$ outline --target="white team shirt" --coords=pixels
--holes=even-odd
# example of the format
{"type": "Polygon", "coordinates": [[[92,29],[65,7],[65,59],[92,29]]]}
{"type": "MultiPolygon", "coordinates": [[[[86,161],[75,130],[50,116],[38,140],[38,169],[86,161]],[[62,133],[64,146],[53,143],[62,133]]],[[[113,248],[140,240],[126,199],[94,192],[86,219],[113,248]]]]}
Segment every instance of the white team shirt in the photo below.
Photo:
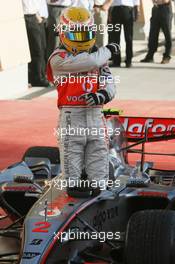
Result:
{"type": "Polygon", "coordinates": [[[37,0],[38,4],[39,14],[41,17],[48,18],[48,9],[46,0],[37,0]]]}
{"type": "Polygon", "coordinates": [[[23,10],[24,14],[26,14],[30,15],[35,14],[39,12],[38,1],[39,0],[22,0],[23,10]]]}
{"type": "Polygon", "coordinates": [[[47,3],[50,5],[65,6],[71,6],[72,4],[72,0],[47,0],[47,3]]]}
{"type": "Polygon", "coordinates": [[[112,6],[121,6],[121,5],[134,7],[135,6],[139,6],[140,4],[140,0],[113,0],[112,6]]]}
{"type": "Polygon", "coordinates": [[[72,6],[79,7],[80,7],[80,6],[85,8],[89,10],[90,11],[92,11],[94,7],[94,0],[72,0],[72,6]]]}
{"type": "Polygon", "coordinates": [[[95,5],[105,5],[103,4],[107,1],[105,0],[95,0],[94,3],[95,1],[95,5]]]}

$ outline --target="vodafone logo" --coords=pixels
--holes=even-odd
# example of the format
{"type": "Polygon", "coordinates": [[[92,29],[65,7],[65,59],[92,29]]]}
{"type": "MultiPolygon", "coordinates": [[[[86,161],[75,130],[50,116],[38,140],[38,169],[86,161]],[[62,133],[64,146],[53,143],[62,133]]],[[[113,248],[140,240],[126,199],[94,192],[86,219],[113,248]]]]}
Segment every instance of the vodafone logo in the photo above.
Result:
{"type": "Polygon", "coordinates": [[[89,93],[92,92],[93,88],[93,83],[89,80],[85,80],[87,81],[83,83],[82,86],[83,90],[85,93],[89,93]]]}
{"type": "Polygon", "coordinates": [[[175,119],[167,118],[149,118],[129,117],[120,117],[120,120],[123,124],[124,128],[127,133],[128,137],[144,137],[146,131],[147,131],[148,137],[161,137],[161,136],[174,134],[175,136],[175,119]]]}
{"type": "Polygon", "coordinates": [[[67,96],[68,103],[69,102],[82,102],[85,100],[80,96],[67,96]]]}

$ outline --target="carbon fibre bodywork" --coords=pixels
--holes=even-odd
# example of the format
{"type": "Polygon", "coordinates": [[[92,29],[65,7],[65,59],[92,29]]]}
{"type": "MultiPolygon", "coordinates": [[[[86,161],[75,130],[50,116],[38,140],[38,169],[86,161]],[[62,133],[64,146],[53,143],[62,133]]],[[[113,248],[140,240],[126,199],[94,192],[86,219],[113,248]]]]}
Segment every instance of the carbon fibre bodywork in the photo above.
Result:
{"type": "MultiPolygon", "coordinates": [[[[1,205],[11,221],[14,225],[9,225],[9,223],[1,229],[0,239],[6,239],[6,234],[12,233],[14,239],[14,232],[18,238],[15,237],[17,248],[15,253],[10,249],[6,251],[12,254],[18,257],[14,260],[10,258],[8,262],[24,264],[31,264],[96,263],[125,263],[125,252],[126,230],[130,218],[135,212],[150,209],[165,209],[169,208],[174,211],[175,205],[175,187],[172,185],[164,185],[162,180],[157,181],[157,175],[152,175],[151,170],[152,164],[145,163],[142,170],[140,172],[140,164],[135,167],[130,166],[127,161],[127,142],[124,130],[118,118],[109,115],[107,119],[107,124],[108,128],[112,128],[115,132],[120,130],[120,133],[112,133],[110,136],[110,144],[109,148],[110,158],[110,180],[115,184],[106,190],[103,190],[97,197],[72,197],[68,196],[65,189],[61,189],[58,184],[61,179],[59,161],[56,165],[47,158],[40,157],[40,152],[36,157],[28,154],[23,161],[10,167],[0,174],[1,205]],[[87,236],[79,236],[85,232],[87,236]],[[94,235],[95,239],[92,238],[92,232],[94,235]],[[39,166],[39,170],[35,169],[39,166]],[[110,233],[110,237],[106,236],[110,233]]],[[[8,254],[1,254],[1,260],[6,259],[8,254]]],[[[3,242],[7,249],[10,243],[3,242]]],[[[172,172],[171,179],[174,179],[174,172],[172,172]]],[[[5,250],[0,247],[0,254],[5,250]]],[[[166,171],[162,177],[166,177],[166,171]]]]}
{"type": "MultiPolygon", "coordinates": [[[[64,191],[60,192],[49,189],[44,196],[33,206],[24,223],[25,229],[25,234],[23,252],[20,263],[23,264],[34,263],[46,263],[50,264],[55,263],[69,263],[76,255],[80,255],[87,250],[91,250],[100,244],[105,245],[97,240],[86,240],[76,238],[72,240],[65,235],[72,231],[76,234],[83,232],[92,232],[85,223],[87,223],[98,232],[105,232],[106,234],[109,232],[120,234],[118,239],[112,239],[111,241],[115,247],[113,248],[124,248],[126,227],[130,217],[136,211],[148,209],[165,209],[175,196],[175,190],[173,187],[161,186],[154,184],[150,184],[146,187],[126,187],[126,178],[121,176],[121,186],[110,191],[104,191],[97,197],[89,199],[78,199],[68,197],[64,191]],[[53,215],[48,216],[45,220],[45,214],[41,215],[44,211],[45,198],[50,202],[48,204],[50,209],[53,208],[53,215]],[[53,199],[52,206],[50,199],[51,195],[53,199]]],[[[104,248],[104,257],[108,253],[104,248]]],[[[108,255],[111,262],[106,263],[112,263],[112,259],[108,255]]],[[[101,250],[101,256],[103,255],[101,250]]]]}

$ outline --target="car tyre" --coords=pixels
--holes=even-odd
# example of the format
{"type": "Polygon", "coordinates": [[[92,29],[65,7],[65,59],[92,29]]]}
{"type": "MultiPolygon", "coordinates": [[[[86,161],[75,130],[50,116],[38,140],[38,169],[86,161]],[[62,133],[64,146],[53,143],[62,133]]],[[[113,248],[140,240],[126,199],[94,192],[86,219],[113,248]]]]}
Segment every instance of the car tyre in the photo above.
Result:
{"type": "Polygon", "coordinates": [[[127,228],[126,237],[125,256],[126,264],[175,264],[175,211],[159,210],[146,210],[144,211],[140,211],[132,215],[129,221],[127,228]]]}

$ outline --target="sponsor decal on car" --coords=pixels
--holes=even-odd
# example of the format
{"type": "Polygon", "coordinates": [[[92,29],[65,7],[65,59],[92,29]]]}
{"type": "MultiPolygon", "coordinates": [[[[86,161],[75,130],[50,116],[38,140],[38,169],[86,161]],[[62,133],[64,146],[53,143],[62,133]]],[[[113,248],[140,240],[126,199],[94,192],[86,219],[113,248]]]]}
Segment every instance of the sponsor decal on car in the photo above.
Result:
{"type": "Polygon", "coordinates": [[[32,186],[19,186],[15,185],[17,186],[4,186],[1,188],[5,191],[9,191],[18,192],[18,191],[25,192],[30,191],[31,192],[35,192],[36,191],[36,187],[32,186]]]}
{"type": "Polygon", "coordinates": [[[138,195],[141,196],[156,197],[160,197],[167,198],[168,197],[168,193],[167,192],[163,192],[151,191],[142,191],[138,192],[138,195]]]}
{"type": "Polygon", "coordinates": [[[50,223],[46,221],[44,222],[38,222],[34,223],[35,228],[33,229],[32,230],[33,233],[48,233],[49,231],[50,226],[51,228],[51,223],[50,223]]]}
{"type": "MultiPolygon", "coordinates": [[[[58,216],[62,213],[61,212],[58,208],[53,208],[55,209],[48,209],[47,213],[47,217],[51,217],[58,216]]],[[[40,216],[45,216],[46,212],[45,210],[41,211],[39,213],[40,216]]]]}
{"type": "Polygon", "coordinates": [[[30,252],[24,252],[22,258],[25,259],[32,259],[40,255],[40,253],[30,252]]]}
{"type": "Polygon", "coordinates": [[[122,123],[127,134],[127,137],[132,139],[133,138],[144,138],[146,133],[148,138],[154,138],[158,137],[175,135],[175,118],[156,118],[136,117],[124,117],[120,116],[119,118],[122,123]]]}
{"type": "Polygon", "coordinates": [[[29,244],[35,246],[36,246],[40,245],[43,241],[43,239],[33,239],[31,243],[29,244]]]}

